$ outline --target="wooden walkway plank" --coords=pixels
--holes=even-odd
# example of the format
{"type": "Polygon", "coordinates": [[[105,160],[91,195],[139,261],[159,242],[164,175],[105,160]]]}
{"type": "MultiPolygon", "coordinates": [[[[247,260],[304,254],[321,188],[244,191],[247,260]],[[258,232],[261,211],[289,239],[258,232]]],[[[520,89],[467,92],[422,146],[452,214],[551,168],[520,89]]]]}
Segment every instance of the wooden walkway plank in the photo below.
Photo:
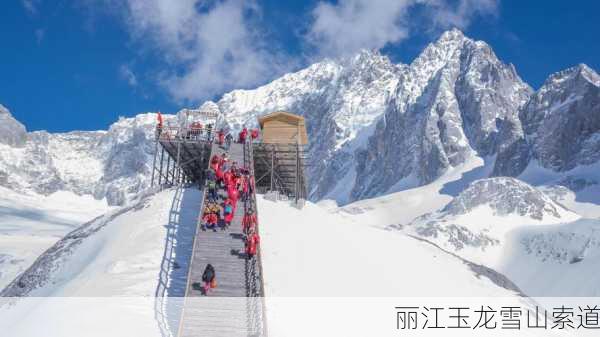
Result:
{"type": "MultiPolygon", "coordinates": [[[[244,253],[242,222],[244,211],[244,204],[240,199],[229,228],[225,231],[219,228],[215,231],[208,229],[204,232],[200,227],[200,220],[194,244],[187,283],[186,300],[183,310],[179,334],[180,337],[203,336],[253,336],[251,320],[254,313],[248,311],[249,307],[247,298],[246,261],[244,253]],[[217,288],[212,290],[208,297],[204,297],[197,284],[202,285],[202,273],[208,263],[212,264],[216,271],[217,288]]],[[[243,145],[233,143],[228,154],[230,161],[235,161],[241,166],[244,162],[243,145]]],[[[217,145],[213,143],[212,154],[222,154],[223,150],[217,145]]]]}

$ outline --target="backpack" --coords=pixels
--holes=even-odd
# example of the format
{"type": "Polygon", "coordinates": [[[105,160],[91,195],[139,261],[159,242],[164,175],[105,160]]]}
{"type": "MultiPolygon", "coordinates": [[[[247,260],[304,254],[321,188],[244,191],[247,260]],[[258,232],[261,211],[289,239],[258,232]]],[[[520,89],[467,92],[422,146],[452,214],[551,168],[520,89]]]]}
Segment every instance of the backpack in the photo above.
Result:
{"type": "Polygon", "coordinates": [[[216,184],[214,180],[210,180],[207,185],[210,190],[211,188],[211,190],[216,188],[216,184]]]}
{"type": "Polygon", "coordinates": [[[232,213],[233,209],[232,210],[232,205],[228,205],[230,204],[226,205],[224,210],[226,214],[228,214],[232,213]]]}

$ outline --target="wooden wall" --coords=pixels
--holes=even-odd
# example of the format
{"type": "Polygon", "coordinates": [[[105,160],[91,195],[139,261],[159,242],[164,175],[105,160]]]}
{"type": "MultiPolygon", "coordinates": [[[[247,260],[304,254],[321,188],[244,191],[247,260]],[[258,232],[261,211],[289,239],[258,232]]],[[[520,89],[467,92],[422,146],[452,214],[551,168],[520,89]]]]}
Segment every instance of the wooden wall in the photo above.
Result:
{"type": "Polygon", "coordinates": [[[281,118],[275,117],[275,118],[264,121],[262,132],[262,142],[267,143],[296,144],[297,140],[297,135],[299,132],[300,145],[306,145],[308,142],[305,126],[303,120],[291,120],[288,118],[281,118]]]}

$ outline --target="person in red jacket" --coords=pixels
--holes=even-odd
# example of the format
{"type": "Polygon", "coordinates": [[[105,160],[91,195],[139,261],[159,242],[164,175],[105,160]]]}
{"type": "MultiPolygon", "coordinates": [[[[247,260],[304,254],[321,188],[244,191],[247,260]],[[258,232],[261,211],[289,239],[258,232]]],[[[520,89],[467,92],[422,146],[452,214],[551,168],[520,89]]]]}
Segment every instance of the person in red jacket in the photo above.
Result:
{"type": "Polygon", "coordinates": [[[235,185],[236,189],[240,192],[242,191],[242,185],[243,175],[239,174],[240,175],[236,175],[234,181],[235,181],[235,185]]]}
{"type": "Polygon", "coordinates": [[[251,132],[251,137],[252,141],[256,140],[258,137],[259,133],[258,129],[252,129],[251,132]]]}
{"type": "Polygon", "coordinates": [[[256,231],[252,231],[246,239],[246,250],[247,258],[249,259],[253,258],[256,254],[257,252],[260,239],[256,231]]]}
{"type": "Polygon", "coordinates": [[[243,218],[242,224],[242,228],[244,233],[248,233],[252,231],[255,231],[257,222],[256,216],[251,208],[245,214],[243,218]]]}
{"type": "Polygon", "coordinates": [[[244,144],[246,140],[248,133],[248,131],[246,127],[244,127],[242,131],[239,134],[239,138],[238,140],[240,144],[244,144]]]}
{"type": "Polygon", "coordinates": [[[237,202],[239,198],[239,193],[238,191],[233,184],[229,184],[227,189],[228,197],[233,202],[234,208],[237,204],[237,202]]]}
{"type": "Polygon", "coordinates": [[[219,155],[215,154],[211,159],[210,165],[212,169],[216,172],[218,171],[220,167],[222,167],[221,163],[222,159],[219,155]]]}
{"type": "Polygon", "coordinates": [[[203,220],[205,224],[205,228],[213,229],[214,231],[216,230],[216,226],[218,222],[218,218],[217,214],[213,213],[208,213],[204,215],[203,220]]]}
{"type": "Polygon", "coordinates": [[[232,185],[233,179],[233,174],[230,169],[223,174],[223,178],[225,186],[225,188],[229,189],[229,186],[232,185]]]}
{"type": "Polygon", "coordinates": [[[217,133],[218,140],[218,144],[219,146],[223,146],[224,142],[224,139],[225,135],[223,129],[219,129],[217,133]]]}
{"type": "Polygon", "coordinates": [[[218,167],[218,169],[219,170],[215,171],[216,180],[217,184],[221,185],[222,187],[224,184],[224,174],[221,168],[222,167],[218,167]]]}

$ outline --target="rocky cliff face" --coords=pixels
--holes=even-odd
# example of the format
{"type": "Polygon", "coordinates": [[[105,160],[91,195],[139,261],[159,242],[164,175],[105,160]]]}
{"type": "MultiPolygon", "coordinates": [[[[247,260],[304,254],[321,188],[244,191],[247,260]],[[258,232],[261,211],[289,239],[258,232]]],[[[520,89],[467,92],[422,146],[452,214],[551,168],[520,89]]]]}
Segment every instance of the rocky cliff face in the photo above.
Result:
{"type": "Polygon", "coordinates": [[[449,215],[463,215],[472,211],[477,207],[484,205],[489,206],[493,211],[495,215],[502,216],[513,214],[539,220],[543,220],[545,216],[560,218],[562,212],[566,211],[563,206],[559,205],[548,196],[532,186],[517,179],[506,177],[498,177],[475,181],[448,204],[442,211],[449,215]]]}
{"type": "Polygon", "coordinates": [[[513,126],[519,131],[513,133],[516,137],[509,142],[507,146],[500,149],[494,171],[494,175],[507,175],[516,176],[522,172],[532,159],[536,160],[541,166],[556,171],[567,171],[579,165],[587,165],[597,162],[600,158],[600,77],[595,71],[584,65],[580,65],[557,73],[550,76],[543,85],[531,98],[519,113],[519,119],[522,124],[513,126]]]}
{"type": "Polygon", "coordinates": [[[99,199],[106,198],[110,205],[121,205],[130,198],[149,186],[153,149],[154,130],[156,118],[156,114],[143,114],[134,118],[122,119],[112,125],[108,131],[80,131],[53,134],[43,131],[25,133],[21,143],[0,144],[0,185],[19,191],[29,191],[46,195],[63,190],[68,190],[81,195],[87,194],[92,195],[99,199]]]}
{"type": "Polygon", "coordinates": [[[9,110],[4,107],[5,106],[0,105],[0,144],[5,144],[11,146],[21,147],[25,144],[26,138],[26,130],[24,126],[19,122],[11,115],[9,110]]]}
{"type": "Polygon", "coordinates": [[[520,114],[526,139],[531,146],[533,157],[539,161],[542,166],[559,171],[569,170],[578,165],[592,164],[600,159],[600,76],[586,65],[580,65],[552,75],[543,86],[531,99],[520,114]]]}
{"type": "Polygon", "coordinates": [[[311,198],[316,199],[321,198],[337,186],[342,176],[346,174],[354,161],[354,147],[348,145],[360,138],[364,138],[363,131],[371,125],[382,115],[389,98],[395,90],[399,80],[399,73],[407,66],[392,64],[388,58],[372,51],[363,51],[353,57],[337,60],[324,60],[298,72],[286,75],[266,85],[253,90],[236,90],[226,94],[216,103],[224,117],[233,129],[239,129],[244,125],[254,126],[258,116],[279,110],[289,111],[304,116],[307,122],[307,128],[311,141],[309,146],[310,158],[308,172],[311,198]]]}
{"type": "Polygon", "coordinates": [[[504,124],[518,124],[518,110],[527,100],[532,90],[518,77],[514,68],[499,61],[487,44],[466,38],[458,29],[443,34],[437,42],[429,45],[401,76],[400,85],[387,108],[384,118],[379,121],[374,135],[369,139],[368,146],[360,151],[356,182],[350,199],[358,199],[382,194],[401,179],[410,177],[418,185],[429,183],[441,175],[447,168],[464,162],[466,158],[474,154],[481,156],[493,155],[503,141],[500,136],[507,138],[513,137],[511,131],[500,132],[504,124]]]}
{"type": "Polygon", "coordinates": [[[421,216],[409,224],[407,228],[408,232],[422,237],[454,250],[461,250],[468,247],[484,250],[491,247],[499,245],[505,238],[505,234],[514,229],[523,226],[546,224],[552,224],[577,220],[579,216],[554,201],[541,191],[517,179],[508,177],[497,177],[478,180],[471,184],[448,204],[443,209],[421,216]]]}

